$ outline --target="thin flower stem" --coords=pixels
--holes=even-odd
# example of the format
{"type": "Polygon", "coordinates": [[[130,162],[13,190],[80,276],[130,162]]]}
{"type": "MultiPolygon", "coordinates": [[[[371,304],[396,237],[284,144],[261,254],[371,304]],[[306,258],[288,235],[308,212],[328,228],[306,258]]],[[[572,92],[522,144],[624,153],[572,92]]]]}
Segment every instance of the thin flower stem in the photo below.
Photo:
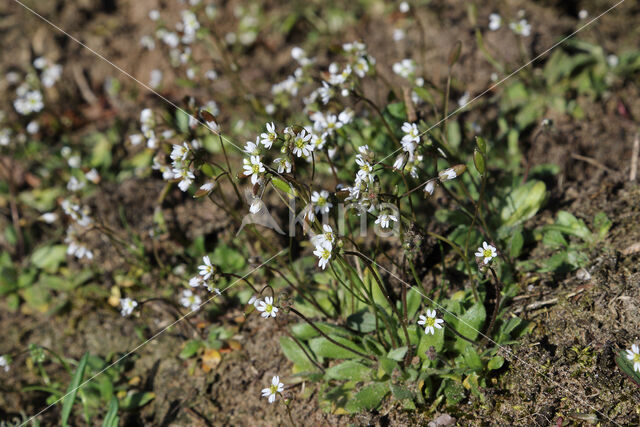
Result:
{"type": "Polygon", "coordinates": [[[325,369],[309,354],[307,350],[297,338],[292,335],[289,331],[285,329],[285,334],[294,341],[295,344],[302,350],[305,355],[309,360],[315,366],[323,373],[325,373],[325,369]]]}

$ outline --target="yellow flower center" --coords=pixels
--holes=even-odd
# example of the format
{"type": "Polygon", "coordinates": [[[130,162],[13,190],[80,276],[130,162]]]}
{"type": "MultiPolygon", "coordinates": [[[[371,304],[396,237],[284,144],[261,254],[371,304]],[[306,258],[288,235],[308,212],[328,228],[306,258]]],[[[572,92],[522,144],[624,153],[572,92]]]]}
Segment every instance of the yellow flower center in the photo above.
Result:
{"type": "Polygon", "coordinates": [[[426,319],[425,326],[429,327],[429,326],[433,327],[435,324],[435,318],[429,317],[426,319]]]}
{"type": "Polygon", "coordinates": [[[486,257],[491,258],[492,256],[492,251],[489,249],[485,249],[483,252],[483,256],[486,257]]]}
{"type": "Polygon", "coordinates": [[[252,170],[253,174],[257,174],[259,171],[259,165],[255,164],[252,165],[252,170]]]}
{"type": "Polygon", "coordinates": [[[640,353],[636,354],[634,354],[633,362],[636,363],[640,363],[640,353]]]}
{"type": "Polygon", "coordinates": [[[278,385],[273,385],[273,383],[270,387],[270,390],[271,394],[276,394],[278,389],[278,385]]]}

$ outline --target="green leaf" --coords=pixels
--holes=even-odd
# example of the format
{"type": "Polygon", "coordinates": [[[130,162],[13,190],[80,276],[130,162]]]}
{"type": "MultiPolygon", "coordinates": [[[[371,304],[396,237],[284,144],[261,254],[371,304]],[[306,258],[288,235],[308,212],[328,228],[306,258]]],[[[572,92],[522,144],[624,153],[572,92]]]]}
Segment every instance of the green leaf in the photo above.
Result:
{"type": "Polygon", "coordinates": [[[627,353],[622,349],[618,354],[615,359],[617,365],[630,380],[638,386],[640,387],[640,373],[636,372],[633,368],[633,361],[626,358],[627,353]]]}
{"type": "Polygon", "coordinates": [[[145,405],[155,398],[155,393],[151,392],[143,392],[129,391],[127,395],[124,397],[120,403],[123,410],[132,410],[137,409],[145,405]]]}
{"type": "Polygon", "coordinates": [[[398,363],[394,360],[390,359],[386,357],[380,357],[379,359],[380,367],[386,374],[391,375],[394,370],[398,367],[398,363]]]}
{"type": "Polygon", "coordinates": [[[376,325],[375,316],[366,309],[359,312],[353,314],[349,316],[346,320],[347,326],[351,329],[361,333],[368,333],[373,331],[376,329],[376,325]]]}
{"type": "Polygon", "coordinates": [[[406,111],[405,106],[403,102],[398,102],[387,105],[387,111],[395,118],[402,121],[406,120],[406,111]]]}
{"type": "Polygon", "coordinates": [[[348,412],[353,413],[365,410],[372,410],[378,407],[384,398],[389,392],[389,386],[387,382],[382,382],[380,383],[374,383],[363,388],[350,399],[346,405],[345,408],[348,412]]]}
{"type": "Polygon", "coordinates": [[[393,396],[398,400],[403,400],[407,399],[409,400],[413,400],[415,396],[413,392],[409,389],[400,385],[390,384],[390,392],[391,390],[393,396]]]}
{"type": "Polygon", "coordinates": [[[521,230],[517,228],[513,233],[510,240],[510,256],[513,258],[517,258],[521,253],[524,243],[524,238],[521,230]]]}
{"type": "Polygon", "coordinates": [[[392,350],[388,353],[387,357],[390,359],[397,361],[402,361],[404,357],[408,350],[408,346],[404,346],[392,350]]]}
{"type": "Polygon", "coordinates": [[[482,370],[482,361],[481,359],[473,347],[469,343],[465,348],[463,352],[463,356],[466,363],[468,367],[474,370],[482,370]]]}
{"type": "MultiPolygon", "coordinates": [[[[331,342],[324,337],[313,338],[309,343],[310,347],[316,355],[323,357],[338,359],[342,359],[357,358],[362,357],[355,353],[339,346],[331,342]]],[[[335,341],[345,346],[366,354],[364,349],[352,342],[352,341],[336,335],[332,335],[331,338],[335,341]]]]}
{"type": "Polygon", "coordinates": [[[285,181],[277,177],[273,177],[271,181],[274,187],[286,193],[291,195],[296,196],[297,194],[296,190],[285,181]]]}
{"type": "Polygon", "coordinates": [[[487,366],[489,370],[497,370],[501,368],[503,366],[504,362],[504,358],[501,356],[496,356],[492,357],[489,361],[487,366]]]}
{"type": "MultiPolygon", "coordinates": [[[[317,369],[314,365],[305,354],[303,350],[298,346],[294,340],[286,336],[282,336],[279,340],[282,351],[286,358],[293,362],[296,367],[301,371],[312,371],[317,369]]],[[[312,351],[306,350],[311,354],[312,351]]],[[[301,345],[305,345],[303,342],[301,345]]]]}
{"type": "Polygon", "coordinates": [[[119,427],[119,416],[117,415],[118,411],[118,402],[117,397],[113,396],[110,401],[109,407],[107,413],[104,418],[103,423],[103,427],[119,427]]]}
{"type": "Polygon", "coordinates": [[[112,147],[110,141],[104,135],[100,134],[93,143],[92,156],[91,154],[90,165],[92,167],[103,168],[107,168],[111,165],[112,159],[112,147]]]}
{"type": "MultiPolygon", "coordinates": [[[[462,315],[456,318],[447,314],[445,316],[446,320],[451,326],[455,328],[458,333],[472,340],[476,339],[479,333],[479,329],[485,320],[486,316],[486,312],[484,307],[481,303],[477,303],[464,312],[462,315]]],[[[460,338],[458,338],[458,342],[468,344],[468,343],[460,338]]],[[[460,347],[462,350],[464,347],[460,347]]]]}
{"type": "Polygon", "coordinates": [[[580,238],[587,242],[592,240],[592,233],[582,220],[577,218],[569,212],[563,211],[558,211],[556,222],[552,225],[545,228],[554,229],[566,234],[575,236],[580,238]]]}
{"type": "Polygon", "coordinates": [[[604,212],[600,212],[595,215],[594,220],[594,225],[596,229],[598,236],[599,240],[604,238],[608,232],[612,225],[612,221],[610,220],[604,212]]]}
{"type": "Polygon", "coordinates": [[[418,330],[421,335],[420,342],[418,346],[418,356],[423,360],[427,359],[426,353],[432,345],[435,349],[437,353],[443,350],[444,344],[444,326],[443,328],[435,329],[435,334],[425,334],[423,328],[419,328],[418,330]]]}
{"type": "Polygon", "coordinates": [[[246,262],[244,255],[229,246],[223,244],[216,247],[211,257],[211,262],[221,267],[220,268],[226,272],[236,272],[240,270],[245,266],[246,262]]]}
{"type": "Polygon", "coordinates": [[[31,256],[31,264],[50,273],[56,273],[60,265],[66,258],[66,253],[67,245],[51,245],[41,247],[35,250],[31,256]]]}
{"type": "Polygon", "coordinates": [[[197,353],[200,348],[204,347],[204,342],[201,340],[190,340],[186,344],[179,354],[180,359],[188,359],[192,357],[197,353]]]}
{"type": "Polygon", "coordinates": [[[365,381],[371,378],[372,371],[371,368],[366,366],[361,363],[354,361],[346,361],[329,368],[325,371],[325,380],[338,380],[361,381],[365,381]]]}
{"type": "Polygon", "coordinates": [[[419,308],[422,301],[422,296],[418,290],[413,286],[407,293],[407,316],[409,320],[414,318],[419,308]]]}
{"type": "MultiPolygon", "coordinates": [[[[321,334],[307,322],[301,322],[291,326],[291,331],[294,336],[300,340],[307,341],[321,334]]],[[[313,324],[324,333],[330,335],[334,334],[346,337],[350,337],[354,335],[346,329],[333,325],[321,322],[317,322],[313,324]]]]}
{"type": "Polygon", "coordinates": [[[61,415],[61,422],[64,427],[68,426],[68,421],[77,393],[79,387],[82,381],[89,354],[87,351],[80,360],[74,373],[72,380],[67,389],[66,397],[64,397],[61,415]]]}
{"type": "Polygon", "coordinates": [[[521,186],[516,189],[507,196],[506,203],[501,212],[501,218],[504,226],[509,227],[523,222],[535,215],[545,202],[547,195],[545,183],[541,181],[532,180],[521,186]]]}

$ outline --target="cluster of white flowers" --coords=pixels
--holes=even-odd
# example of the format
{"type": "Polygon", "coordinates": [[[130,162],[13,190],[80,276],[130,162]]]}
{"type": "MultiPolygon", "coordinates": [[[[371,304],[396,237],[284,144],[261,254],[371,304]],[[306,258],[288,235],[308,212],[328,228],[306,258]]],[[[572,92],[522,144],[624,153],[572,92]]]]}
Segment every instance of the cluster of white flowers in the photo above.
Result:
{"type": "MultiPolygon", "coordinates": [[[[531,26],[526,19],[524,19],[525,12],[522,10],[518,12],[519,20],[510,22],[508,27],[516,34],[525,37],[531,36],[531,26]]],[[[501,16],[497,13],[491,13],[489,16],[489,22],[488,27],[490,31],[495,31],[499,30],[502,26],[503,20],[501,16]]]]}
{"type": "Polygon", "coordinates": [[[420,144],[420,134],[416,124],[405,122],[402,127],[404,134],[401,141],[402,149],[404,153],[400,154],[396,159],[393,166],[395,169],[400,171],[407,170],[414,179],[418,179],[418,171],[423,159],[423,156],[416,152],[420,144]]]}
{"type": "Polygon", "coordinates": [[[332,256],[333,246],[335,242],[335,236],[332,228],[329,224],[324,224],[322,233],[314,235],[311,239],[312,244],[315,246],[314,255],[318,256],[318,266],[324,270],[332,256]]]}
{"type": "Polygon", "coordinates": [[[412,59],[404,59],[398,62],[397,62],[392,65],[392,69],[394,73],[406,79],[412,79],[415,75],[416,68],[415,63],[412,59]]]}
{"type": "Polygon", "coordinates": [[[62,66],[59,64],[52,63],[44,57],[39,57],[34,60],[33,64],[35,68],[41,71],[41,74],[40,78],[42,83],[45,87],[50,87],[54,86],[56,82],[60,79],[62,72],[62,66]]]}
{"type": "Polygon", "coordinates": [[[78,230],[72,225],[67,228],[67,234],[63,242],[67,244],[67,254],[74,256],[79,259],[86,258],[90,260],[93,259],[93,254],[91,250],[78,240],[78,230]]]}

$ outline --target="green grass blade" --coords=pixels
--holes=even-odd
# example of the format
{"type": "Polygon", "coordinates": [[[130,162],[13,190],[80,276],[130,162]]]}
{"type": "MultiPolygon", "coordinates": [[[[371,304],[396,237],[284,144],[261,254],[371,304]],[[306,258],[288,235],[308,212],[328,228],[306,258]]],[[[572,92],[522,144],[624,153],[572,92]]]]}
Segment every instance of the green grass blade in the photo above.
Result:
{"type": "Polygon", "coordinates": [[[80,360],[67,391],[67,395],[64,399],[61,417],[61,422],[64,427],[68,426],[68,420],[77,394],[77,390],[82,381],[89,354],[86,352],[80,360]]]}

